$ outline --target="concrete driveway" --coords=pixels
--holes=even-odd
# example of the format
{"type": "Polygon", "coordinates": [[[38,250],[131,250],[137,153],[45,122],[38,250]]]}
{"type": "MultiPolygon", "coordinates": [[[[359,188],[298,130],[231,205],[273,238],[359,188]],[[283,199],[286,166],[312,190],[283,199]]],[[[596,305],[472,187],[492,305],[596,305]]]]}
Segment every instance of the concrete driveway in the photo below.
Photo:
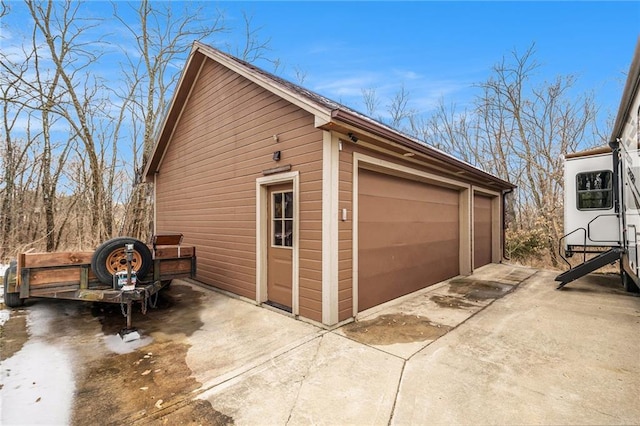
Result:
{"type": "Polygon", "coordinates": [[[640,424],[640,299],[621,291],[617,276],[588,276],[556,292],[552,273],[507,265],[487,265],[470,277],[453,279],[360,314],[357,321],[329,331],[183,281],[175,281],[159,308],[133,319],[146,337],[137,342],[123,343],[114,335],[123,320],[116,309],[68,302],[37,300],[25,309],[4,314],[1,357],[2,381],[0,392],[2,423],[44,423],[244,424],[640,424]]]}

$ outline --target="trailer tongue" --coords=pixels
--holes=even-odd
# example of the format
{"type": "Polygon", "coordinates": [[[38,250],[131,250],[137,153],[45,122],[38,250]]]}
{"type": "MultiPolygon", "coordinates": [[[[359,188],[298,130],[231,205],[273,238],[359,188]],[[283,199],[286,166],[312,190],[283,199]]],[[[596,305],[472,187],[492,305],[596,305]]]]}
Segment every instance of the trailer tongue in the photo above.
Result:
{"type": "Polygon", "coordinates": [[[182,234],[155,235],[150,248],[138,240],[126,237],[115,238],[104,243],[93,252],[21,253],[5,272],[4,281],[4,296],[5,304],[10,307],[20,307],[27,298],[52,298],[120,304],[126,320],[126,326],[119,332],[123,340],[129,341],[139,335],[132,324],[132,311],[134,303],[139,303],[144,315],[149,307],[154,307],[160,290],[170,285],[172,278],[195,277],[196,263],[195,247],[181,247],[182,234]]]}

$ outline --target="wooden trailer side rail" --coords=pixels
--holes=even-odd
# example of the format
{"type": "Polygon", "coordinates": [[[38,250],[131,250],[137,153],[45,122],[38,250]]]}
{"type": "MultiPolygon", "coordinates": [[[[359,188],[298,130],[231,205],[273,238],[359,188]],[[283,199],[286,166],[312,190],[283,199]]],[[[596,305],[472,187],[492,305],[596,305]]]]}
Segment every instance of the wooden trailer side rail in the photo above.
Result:
{"type": "Polygon", "coordinates": [[[91,268],[92,252],[27,253],[22,253],[18,256],[17,263],[15,288],[8,288],[9,292],[19,292],[22,299],[33,297],[44,297],[94,301],[119,302],[130,300],[141,300],[146,295],[155,293],[171,279],[183,277],[195,277],[196,265],[195,247],[180,247],[162,246],[153,248],[153,263],[150,271],[144,279],[139,279],[136,290],[125,292],[100,282],[91,268]]]}

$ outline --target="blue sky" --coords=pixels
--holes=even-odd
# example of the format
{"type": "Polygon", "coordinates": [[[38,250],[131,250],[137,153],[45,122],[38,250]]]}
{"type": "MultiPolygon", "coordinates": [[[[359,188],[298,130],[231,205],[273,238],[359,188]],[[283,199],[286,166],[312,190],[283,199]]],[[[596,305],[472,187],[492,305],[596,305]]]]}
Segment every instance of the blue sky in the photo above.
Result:
{"type": "MultiPolygon", "coordinates": [[[[297,83],[296,69],[305,75],[303,86],[363,112],[362,89],[374,88],[381,101],[380,108],[384,109],[393,95],[404,85],[410,96],[409,108],[427,116],[441,98],[447,105],[470,106],[476,90],[472,85],[485,81],[491,74],[491,67],[515,49],[522,52],[535,42],[536,60],[542,64],[536,76],[539,80],[549,80],[559,75],[573,74],[579,79],[574,93],[592,91],[600,108],[600,121],[615,115],[630,62],[640,31],[640,2],[483,2],[440,2],[424,1],[402,2],[317,2],[295,1],[273,2],[262,1],[252,2],[204,2],[213,17],[217,8],[225,11],[226,24],[235,30],[215,37],[210,43],[219,48],[239,43],[242,32],[242,12],[252,16],[254,28],[259,28],[260,39],[270,39],[268,56],[281,61],[280,75],[297,83]]],[[[84,10],[90,16],[109,18],[113,9],[109,2],[91,1],[84,10]]],[[[17,47],[18,38],[5,27],[0,41],[3,49],[17,47]]],[[[13,14],[9,23],[13,31],[20,27],[18,14],[13,14]]],[[[108,64],[101,64],[101,71],[115,77],[118,73],[106,72],[108,64]]],[[[270,64],[263,62],[256,64],[274,72],[270,64]]],[[[175,7],[192,4],[173,1],[175,7]]],[[[118,1],[120,10],[126,10],[126,6],[118,1]]]]}
{"type": "Polygon", "coordinates": [[[578,91],[593,91],[602,113],[612,115],[616,113],[625,78],[640,31],[640,2],[415,2],[218,2],[231,20],[238,18],[243,10],[253,16],[255,26],[262,26],[261,35],[271,38],[271,55],[284,63],[284,75],[295,82],[295,69],[301,69],[306,75],[304,86],[363,111],[361,89],[374,87],[380,96],[391,96],[403,83],[410,94],[412,108],[427,112],[440,97],[448,104],[467,105],[473,97],[473,84],[487,80],[493,65],[514,49],[522,52],[534,42],[536,46],[536,58],[542,65],[537,76],[540,80],[551,79],[560,74],[575,74],[578,78],[578,91]]]}

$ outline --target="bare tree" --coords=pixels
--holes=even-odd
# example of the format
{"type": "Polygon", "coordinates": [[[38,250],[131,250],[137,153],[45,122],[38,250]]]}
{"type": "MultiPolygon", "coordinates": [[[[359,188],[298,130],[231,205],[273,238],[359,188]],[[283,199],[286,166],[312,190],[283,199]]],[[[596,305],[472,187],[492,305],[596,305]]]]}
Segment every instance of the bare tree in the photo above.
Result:
{"type": "Polygon", "coordinates": [[[253,24],[254,15],[249,15],[245,12],[242,12],[242,19],[244,23],[244,29],[243,33],[244,37],[244,43],[235,49],[228,45],[227,48],[237,57],[248,62],[256,62],[260,60],[268,59],[265,54],[269,49],[270,38],[264,38],[260,37],[260,32],[265,28],[261,27],[255,27],[253,24]]]}
{"type": "Polygon", "coordinates": [[[2,257],[6,257],[8,247],[25,238],[25,234],[18,233],[16,229],[25,229],[16,227],[18,221],[14,213],[19,205],[18,200],[25,200],[24,194],[17,194],[16,191],[32,191],[28,199],[36,209],[27,209],[27,211],[41,214],[43,220],[32,221],[26,226],[26,235],[35,230],[44,234],[45,250],[54,250],[58,245],[60,232],[56,225],[56,207],[56,190],[69,150],[69,142],[54,142],[51,130],[61,118],[55,111],[55,104],[63,102],[64,92],[60,86],[61,81],[59,72],[48,73],[45,64],[47,59],[41,55],[37,31],[34,30],[29,44],[23,46],[23,58],[1,54],[3,104],[4,132],[4,180],[6,184],[3,192],[2,239],[2,257]],[[16,144],[13,139],[13,130],[21,120],[31,123],[33,121],[38,123],[36,132],[32,132],[33,126],[29,125],[25,135],[21,138],[26,144],[16,144]],[[21,166],[29,161],[34,162],[27,173],[33,178],[28,181],[37,183],[37,188],[28,187],[16,187],[17,183],[24,181],[22,174],[27,170],[21,166]],[[29,153],[33,147],[37,147],[31,157],[29,153]]]}
{"type": "Polygon", "coordinates": [[[111,236],[113,227],[111,211],[111,194],[104,186],[104,176],[108,182],[113,171],[109,166],[116,148],[112,141],[108,136],[109,128],[99,126],[103,118],[101,106],[108,104],[107,100],[98,98],[104,93],[103,84],[90,70],[90,65],[99,60],[102,54],[97,48],[99,40],[92,39],[91,43],[86,41],[85,35],[100,23],[96,20],[89,21],[79,17],[79,10],[83,3],[57,3],[50,1],[43,3],[30,2],[26,4],[34,23],[34,39],[44,39],[44,48],[50,64],[56,76],[55,85],[60,84],[60,97],[46,106],[50,110],[63,117],[70,129],[70,134],[82,144],[87,157],[90,176],[88,190],[91,195],[91,204],[88,209],[91,216],[91,228],[95,242],[111,236]]]}
{"type": "Polygon", "coordinates": [[[430,145],[445,151],[473,165],[482,166],[484,159],[481,150],[472,148],[478,145],[477,121],[475,115],[466,110],[458,112],[454,104],[447,106],[442,99],[432,114],[428,117],[415,114],[409,117],[410,128],[409,133],[430,145]]]}
{"type": "MultiPolygon", "coordinates": [[[[0,73],[0,87],[2,98],[2,131],[0,164],[3,174],[0,183],[2,187],[0,191],[1,200],[0,223],[0,260],[8,258],[10,248],[16,241],[15,231],[18,220],[16,208],[17,181],[20,174],[19,169],[24,162],[29,143],[23,140],[13,140],[12,131],[26,106],[18,101],[20,94],[16,82],[21,80],[27,68],[24,64],[12,64],[2,61],[3,66],[10,66],[14,73],[4,72],[0,73]]],[[[4,3],[2,9],[6,11],[4,3]]]]}
{"type": "Polygon", "coordinates": [[[304,84],[305,81],[307,77],[308,73],[300,67],[295,65],[294,69],[294,73],[296,80],[296,82],[300,85],[304,84]]]}
{"type": "Polygon", "coordinates": [[[576,150],[580,146],[593,145],[598,139],[595,123],[596,110],[593,98],[590,94],[577,95],[571,92],[575,82],[574,76],[561,76],[551,81],[535,83],[534,78],[539,65],[534,58],[535,50],[533,45],[521,54],[514,51],[495,66],[491,78],[477,86],[481,91],[477,97],[474,110],[456,111],[455,106],[445,107],[443,101],[429,119],[411,118],[411,132],[426,142],[445,150],[500,177],[518,185],[518,196],[511,207],[517,214],[516,228],[524,230],[523,238],[528,238],[535,233],[554,267],[559,265],[556,250],[558,238],[562,235],[563,199],[563,170],[562,155],[576,150]]]}
{"type": "Polygon", "coordinates": [[[361,90],[366,113],[371,117],[376,116],[378,110],[381,102],[377,95],[375,88],[369,88],[361,90]]]}
{"type": "MultiPolygon", "coordinates": [[[[127,61],[121,65],[126,80],[117,95],[122,101],[123,108],[120,112],[118,123],[124,123],[126,113],[129,118],[129,137],[133,154],[133,174],[140,174],[153,148],[154,139],[171,93],[176,84],[180,74],[172,65],[175,60],[184,58],[189,50],[194,39],[203,40],[226,30],[223,24],[221,14],[214,15],[206,14],[200,9],[194,10],[182,14],[180,20],[174,17],[173,5],[169,3],[162,5],[143,0],[135,11],[135,21],[131,20],[130,15],[115,8],[114,13],[119,22],[126,28],[131,36],[132,44],[135,48],[135,53],[124,50],[127,61]]],[[[144,240],[148,238],[152,223],[152,212],[150,200],[152,193],[152,185],[141,183],[142,179],[138,176],[130,180],[137,183],[126,205],[125,215],[122,225],[122,232],[144,240]]],[[[264,48],[252,39],[244,49],[243,53],[250,59],[259,57],[260,53],[251,50],[264,48]]],[[[255,33],[246,27],[247,37],[253,37],[255,33]]],[[[247,25],[251,22],[245,15],[247,25]]]]}
{"type": "Polygon", "coordinates": [[[480,86],[485,90],[478,109],[480,115],[484,117],[482,130],[492,148],[494,167],[502,173],[508,172],[514,158],[523,166],[516,178],[529,206],[538,218],[545,235],[545,241],[553,267],[559,265],[555,248],[562,229],[563,170],[562,155],[577,149],[580,143],[588,140],[595,121],[596,111],[591,94],[576,96],[569,92],[576,82],[573,76],[561,76],[552,81],[537,85],[531,84],[532,75],[539,65],[533,57],[535,51],[533,45],[522,54],[513,51],[509,62],[505,59],[494,67],[494,76],[480,86]]]}
{"type": "MultiPolygon", "coordinates": [[[[0,93],[2,97],[2,133],[0,137],[0,259],[28,246],[49,250],[64,248],[87,249],[121,231],[145,240],[151,228],[151,188],[147,185],[130,185],[144,166],[155,142],[154,138],[180,74],[179,66],[186,57],[194,40],[209,41],[215,34],[225,31],[222,14],[206,12],[192,4],[142,2],[133,6],[135,14],[120,11],[121,3],[114,3],[114,18],[88,19],[89,12],[83,2],[45,2],[0,3],[2,22],[22,45],[0,51],[0,93]],[[103,72],[108,62],[102,60],[106,55],[124,53],[125,60],[120,64],[120,72],[103,72]],[[31,27],[10,27],[15,21],[6,18],[19,9],[28,12],[31,27]],[[122,40],[122,33],[115,29],[119,42],[112,43],[114,22],[123,26],[130,36],[129,41],[122,40]],[[115,46],[123,47],[121,52],[116,51],[115,46]],[[123,76],[119,82],[112,76],[123,76]]],[[[267,60],[268,42],[260,41],[258,30],[251,29],[252,18],[244,14],[245,43],[241,51],[242,58],[249,61],[267,60]]]]}
{"type": "Polygon", "coordinates": [[[387,111],[390,117],[389,126],[402,130],[401,125],[404,120],[409,119],[414,112],[408,108],[408,104],[410,97],[410,92],[408,91],[403,83],[400,89],[395,94],[387,106],[387,111]]]}

